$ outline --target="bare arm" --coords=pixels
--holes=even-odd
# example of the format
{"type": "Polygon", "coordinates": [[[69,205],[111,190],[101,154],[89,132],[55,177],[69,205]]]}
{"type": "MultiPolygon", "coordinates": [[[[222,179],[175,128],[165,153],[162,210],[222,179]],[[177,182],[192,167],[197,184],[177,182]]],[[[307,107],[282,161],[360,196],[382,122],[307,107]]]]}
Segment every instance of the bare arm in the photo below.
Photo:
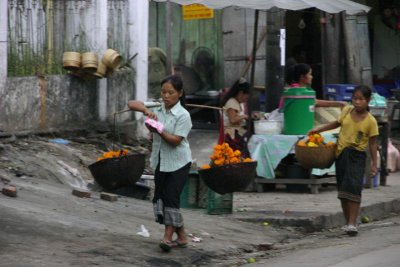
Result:
{"type": "Polygon", "coordinates": [[[146,107],[142,101],[134,100],[130,100],[128,103],[128,108],[135,111],[142,112],[142,113],[150,118],[155,119],[157,119],[157,117],[151,110],[146,107]]]}
{"type": "Polygon", "coordinates": [[[343,101],[336,101],[326,100],[316,99],[316,103],[315,106],[318,107],[338,107],[342,109],[343,108],[347,105],[347,103],[343,101]]]}
{"type": "Polygon", "coordinates": [[[310,130],[308,134],[312,134],[319,133],[330,130],[334,129],[340,126],[340,123],[337,121],[332,121],[332,122],[325,124],[319,126],[314,128],[315,129],[310,130]]]}
{"type": "Polygon", "coordinates": [[[377,174],[377,136],[374,136],[369,138],[369,146],[371,158],[371,176],[373,176],[377,174]]]}
{"type": "Polygon", "coordinates": [[[234,109],[230,108],[227,111],[227,115],[231,124],[238,124],[243,120],[248,118],[248,116],[244,114],[245,115],[239,115],[238,111],[234,109]]]}
{"type": "MultiPolygon", "coordinates": [[[[171,134],[164,130],[162,133],[158,133],[158,131],[154,128],[146,124],[146,126],[152,133],[159,134],[162,139],[163,139],[169,144],[173,146],[178,146],[181,142],[183,139],[183,137],[171,134]]],[[[135,100],[132,100],[128,102],[128,106],[131,110],[135,110],[136,111],[141,112],[145,115],[153,119],[157,119],[157,116],[149,109],[145,106],[143,102],[135,100]]]]}

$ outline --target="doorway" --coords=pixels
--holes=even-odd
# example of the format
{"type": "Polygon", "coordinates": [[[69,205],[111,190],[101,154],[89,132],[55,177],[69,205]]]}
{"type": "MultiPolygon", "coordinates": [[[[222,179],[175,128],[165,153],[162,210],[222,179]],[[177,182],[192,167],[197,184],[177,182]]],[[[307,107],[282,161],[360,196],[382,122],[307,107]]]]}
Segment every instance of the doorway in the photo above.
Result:
{"type": "Polygon", "coordinates": [[[320,11],[314,8],[310,8],[302,11],[287,11],[285,20],[286,32],[286,68],[291,65],[297,63],[305,63],[311,66],[313,74],[312,88],[316,91],[316,97],[323,100],[322,69],[321,36],[320,17],[320,11]]]}

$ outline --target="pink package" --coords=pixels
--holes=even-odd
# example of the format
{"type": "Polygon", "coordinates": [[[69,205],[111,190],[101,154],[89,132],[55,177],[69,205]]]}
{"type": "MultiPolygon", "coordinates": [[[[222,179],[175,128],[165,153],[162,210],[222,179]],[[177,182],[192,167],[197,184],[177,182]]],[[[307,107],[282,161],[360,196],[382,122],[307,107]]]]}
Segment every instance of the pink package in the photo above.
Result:
{"type": "Polygon", "coordinates": [[[157,130],[158,133],[161,134],[163,132],[164,128],[163,124],[160,122],[150,118],[146,118],[145,120],[145,124],[149,125],[157,130]]]}

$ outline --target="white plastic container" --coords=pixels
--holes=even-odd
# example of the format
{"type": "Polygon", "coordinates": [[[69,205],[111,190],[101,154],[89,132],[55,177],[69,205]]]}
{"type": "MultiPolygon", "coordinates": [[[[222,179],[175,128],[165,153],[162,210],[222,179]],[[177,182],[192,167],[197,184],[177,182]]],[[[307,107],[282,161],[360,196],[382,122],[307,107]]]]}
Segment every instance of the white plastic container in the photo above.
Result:
{"type": "Polygon", "coordinates": [[[258,121],[254,121],[254,126],[255,134],[261,134],[259,135],[266,134],[281,134],[282,132],[282,121],[274,120],[256,120],[258,121]]]}

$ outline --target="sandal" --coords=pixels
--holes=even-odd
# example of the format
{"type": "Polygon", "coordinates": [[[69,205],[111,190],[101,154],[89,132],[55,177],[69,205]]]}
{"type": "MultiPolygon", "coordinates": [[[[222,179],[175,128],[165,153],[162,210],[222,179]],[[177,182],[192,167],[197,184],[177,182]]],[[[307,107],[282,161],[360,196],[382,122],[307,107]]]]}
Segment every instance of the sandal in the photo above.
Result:
{"type": "Polygon", "coordinates": [[[159,245],[160,248],[165,252],[170,252],[173,245],[173,242],[169,241],[166,241],[162,240],[159,245]]]}
{"type": "Polygon", "coordinates": [[[179,241],[177,238],[176,240],[172,241],[172,247],[185,248],[187,247],[188,243],[186,242],[179,241]]]}

